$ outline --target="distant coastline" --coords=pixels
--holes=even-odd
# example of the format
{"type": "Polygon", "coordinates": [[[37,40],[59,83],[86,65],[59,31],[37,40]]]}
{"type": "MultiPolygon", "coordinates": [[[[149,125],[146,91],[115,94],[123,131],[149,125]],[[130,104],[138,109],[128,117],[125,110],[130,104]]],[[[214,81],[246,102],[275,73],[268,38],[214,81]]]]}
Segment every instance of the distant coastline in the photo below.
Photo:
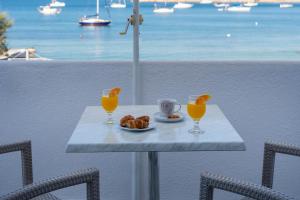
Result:
{"type": "MultiPolygon", "coordinates": [[[[300,0],[257,0],[259,1],[253,0],[214,0],[211,2],[216,3],[244,3],[248,2],[265,3],[300,3],[300,0]]],[[[180,2],[197,3],[201,3],[201,0],[138,0],[141,2],[139,3],[154,2],[160,2],[175,3],[180,2]]],[[[205,3],[205,0],[204,1],[205,3]]]]}

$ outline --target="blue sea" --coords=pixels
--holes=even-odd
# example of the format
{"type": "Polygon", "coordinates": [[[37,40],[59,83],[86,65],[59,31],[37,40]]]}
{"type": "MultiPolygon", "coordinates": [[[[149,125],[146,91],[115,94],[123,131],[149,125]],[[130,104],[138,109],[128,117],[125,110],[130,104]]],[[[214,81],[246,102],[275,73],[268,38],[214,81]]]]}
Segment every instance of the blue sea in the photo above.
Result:
{"type": "MultiPolygon", "coordinates": [[[[280,9],[278,4],[261,4],[257,7],[252,8],[251,13],[236,13],[220,12],[212,5],[206,5],[196,4],[192,9],[176,10],[173,14],[165,15],[153,14],[153,3],[141,3],[140,11],[144,18],[144,22],[140,30],[140,56],[141,60],[250,60],[300,60],[300,5],[296,5],[292,8],[286,9],[280,9]]],[[[95,13],[95,0],[65,0],[66,6],[58,16],[43,16],[37,11],[37,7],[48,4],[50,0],[0,0],[0,10],[6,12],[14,22],[13,27],[7,32],[7,41],[10,48],[34,47],[40,56],[56,60],[132,60],[133,38],[131,26],[126,36],[118,34],[125,29],[126,22],[132,11],[132,5],[129,1],[126,9],[105,9],[107,2],[101,1],[101,18],[111,18],[112,22],[109,27],[79,27],[78,20],[81,16],[95,13]]],[[[167,6],[174,6],[170,2],[167,6]]]]}

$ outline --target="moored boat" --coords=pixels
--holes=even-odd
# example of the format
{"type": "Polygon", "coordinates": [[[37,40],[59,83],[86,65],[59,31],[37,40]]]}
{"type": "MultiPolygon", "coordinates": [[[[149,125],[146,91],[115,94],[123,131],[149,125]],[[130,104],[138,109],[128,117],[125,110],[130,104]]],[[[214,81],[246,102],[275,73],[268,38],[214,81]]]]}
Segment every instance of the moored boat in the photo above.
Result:
{"type": "Polygon", "coordinates": [[[165,7],[158,7],[155,3],[154,6],[153,12],[156,13],[164,14],[173,13],[174,12],[174,8],[172,8],[166,7],[166,3],[165,2],[165,7]]]}
{"type": "Polygon", "coordinates": [[[80,18],[79,23],[81,26],[106,26],[110,24],[111,22],[111,20],[101,19],[99,15],[99,0],[96,0],[96,15],[88,16],[82,16],[84,17],[80,18]]]}
{"type": "Polygon", "coordinates": [[[174,5],[174,8],[177,9],[186,9],[194,7],[193,6],[193,4],[187,3],[178,2],[178,3],[174,5]]]}
{"type": "Polygon", "coordinates": [[[256,2],[246,2],[248,3],[244,3],[243,6],[250,7],[254,7],[258,5],[258,3],[256,2]]]}
{"type": "Polygon", "coordinates": [[[200,3],[201,4],[212,4],[214,2],[211,0],[201,0],[200,3]]]}
{"type": "Polygon", "coordinates": [[[293,6],[293,4],[287,3],[281,3],[280,6],[280,8],[292,8],[293,6]]]}
{"type": "Polygon", "coordinates": [[[123,0],[123,2],[120,0],[117,2],[112,2],[110,6],[112,8],[126,8],[126,0],[123,0]]]}
{"type": "Polygon", "coordinates": [[[1,58],[4,60],[20,60],[37,61],[50,60],[50,59],[42,57],[37,54],[35,49],[33,48],[12,48],[14,49],[9,49],[6,53],[6,55],[1,58]]]}
{"type": "Polygon", "coordinates": [[[53,8],[65,7],[66,3],[65,5],[65,2],[55,1],[57,0],[52,0],[52,2],[48,5],[53,8]]]}
{"type": "Polygon", "coordinates": [[[46,6],[40,6],[38,9],[39,12],[44,15],[56,15],[61,13],[61,9],[59,8],[55,8],[51,7],[48,5],[46,6]]]}
{"type": "Polygon", "coordinates": [[[251,11],[251,7],[246,7],[241,5],[239,6],[231,6],[226,8],[226,11],[231,12],[239,12],[244,13],[249,12],[251,11]]]}
{"type": "Polygon", "coordinates": [[[227,3],[214,3],[214,6],[218,8],[227,7],[229,7],[231,5],[227,3]]]}
{"type": "Polygon", "coordinates": [[[100,19],[98,14],[93,16],[86,16],[82,17],[79,21],[79,24],[82,26],[106,26],[110,24],[111,22],[111,20],[100,19]]]}

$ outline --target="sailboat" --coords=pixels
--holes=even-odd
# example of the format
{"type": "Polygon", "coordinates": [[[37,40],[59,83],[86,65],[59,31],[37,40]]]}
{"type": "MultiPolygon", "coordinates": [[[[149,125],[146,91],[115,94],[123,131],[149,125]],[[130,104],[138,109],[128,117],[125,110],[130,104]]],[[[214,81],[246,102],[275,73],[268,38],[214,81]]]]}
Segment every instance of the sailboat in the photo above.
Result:
{"type": "Polygon", "coordinates": [[[173,8],[178,9],[186,9],[194,7],[193,6],[193,4],[189,3],[185,3],[179,2],[173,6],[175,7],[173,8]]]}
{"type": "Polygon", "coordinates": [[[126,0],[123,0],[123,3],[122,0],[117,1],[119,2],[114,3],[112,2],[110,6],[112,8],[126,8],[126,0]]]}
{"type": "Polygon", "coordinates": [[[96,14],[91,16],[84,16],[79,20],[79,24],[82,26],[106,26],[110,24],[111,22],[111,20],[100,19],[99,14],[99,0],[96,0],[96,14]]]}
{"type": "Polygon", "coordinates": [[[231,6],[227,3],[214,3],[214,6],[218,8],[221,8],[231,6]]]}
{"type": "Polygon", "coordinates": [[[166,1],[165,3],[165,7],[158,7],[157,4],[154,4],[154,8],[153,12],[156,13],[161,13],[161,14],[165,13],[165,14],[169,13],[173,13],[174,12],[174,8],[170,8],[166,7],[166,1]]]}

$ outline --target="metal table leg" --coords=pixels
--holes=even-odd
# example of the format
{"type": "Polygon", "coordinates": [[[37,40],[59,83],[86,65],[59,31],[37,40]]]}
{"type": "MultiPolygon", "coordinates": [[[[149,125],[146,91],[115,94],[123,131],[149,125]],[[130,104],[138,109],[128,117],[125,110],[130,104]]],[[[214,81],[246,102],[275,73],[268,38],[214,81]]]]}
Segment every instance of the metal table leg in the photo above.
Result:
{"type": "Polygon", "coordinates": [[[149,166],[149,200],[158,200],[160,199],[159,186],[159,163],[158,152],[148,152],[149,166]]]}
{"type": "Polygon", "coordinates": [[[133,185],[132,190],[133,188],[133,200],[148,200],[147,185],[147,175],[146,177],[147,171],[148,153],[146,152],[135,152],[133,156],[133,173],[132,171],[133,177],[133,185]]]}

